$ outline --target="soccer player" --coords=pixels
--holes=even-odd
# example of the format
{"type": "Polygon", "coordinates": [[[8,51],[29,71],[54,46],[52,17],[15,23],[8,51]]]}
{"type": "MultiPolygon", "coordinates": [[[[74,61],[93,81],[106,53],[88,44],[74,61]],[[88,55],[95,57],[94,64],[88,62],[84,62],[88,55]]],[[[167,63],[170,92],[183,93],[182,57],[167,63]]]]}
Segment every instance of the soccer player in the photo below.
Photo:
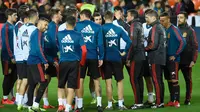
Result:
{"type": "Polygon", "coordinates": [[[67,29],[63,31],[58,32],[58,40],[60,55],[59,74],[59,82],[58,87],[61,88],[65,88],[65,84],[67,83],[67,92],[68,92],[66,96],[67,96],[67,103],[65,106],[65,112],[69,112],[70,111],[72,107],[72,103],[74,95],[75,89],[78,89],[79,87],[80,78],[79,74],[80,75],[79,71],[80,65],[83,66],[85,62],[86,58],[87,49],[85,44],[81,33],[74,31],[74,26],[75,28],[76,21],[75,17],[71,16],[70,16],[66,18],[67,25],[67,29]],[[81,55],[80,48],[82,51],[82,57],[80,57],[81,55]]]}
{"type": "Polygon", "coordinates": [[[33,29],[32,30],[29,43],[30,43],[30,48],[29,55],[27,60],[28,70],[28,83],[29,87],[28,92],[28,100],[27,104],[29,109],[29,112],[33,112],[39,110],[39,103],[43,95],[45,90],[48,85],[47,77],[45,77],[45,71],[48,67],[48,63],[45,57],[44,56],[44,38],[43,31],[44,33],[47,29],[48,25],[48,20],[44,18],[40,18],[39,22],[38,19],[38,13],[36,10],[32,9],[28,11],[29,15],[29,29],[33,29]],[[36,98],[34,102],[33,101],[33,95],[35,88],[38,83],[39,85],[39,89],[38,89],[36,98]],[[38,23],[36,28],[35,25],[38,20],[38,23]]]}
{"type": "MultiPolygon", "coordinates": [[[[45,43],[44,52],[48,62],[49,66],[46,71],[47,79],[48,77],[48,81],[50,84],[51,78],[52,77],[56,77],[58,73],[59,69],[58,62],[58,56],[57,54],[58,50],[57,41],[58,25],[61,20],[62,20],[62,16],[60,10],[58,9],[51,9],[50,12],[50,16],[52,21],[49,23],[45,40],[45,43]]],[[[43,107],[44,109],[55,108],[55,107],[50,105],[48,101],[48,89],[47,87],[43,96],[43,100],[44,104],[43,107]]],[[[61,96],[62,96],[62,94],[60,90],[58,90],[58,97],[61,96]]]]}
{"type": "Polygon", "coordinates": [[[164,68],[164,72],[165,78],[168,82],[168,84],[170,95],[170,100],[167,104],[167,106],[171,106],[180,107],[179,98],[180,100],[180,89],[178,81],[178,68],[180,60],[180,54],[183,50],[185,45],[185,42],[183,38],[179,29],[172,24],[171,25],[169,14],[165,12],[160,15],[160,20],[161,24],[165,27],[166,31],[167,39],[167,48],[166,61],[166,65],[164,68]]]}
{"type": "Polygon", "coordinates": [[[143,108],[143,94],[144,90],[143,75],[143,64],[145,59],[144,44],[143,39],[144,41],[144,34],[142,25],[140,22],[139,15],[137,11],[133,9],[127,11],[127,22],[131,23],[130,24],[130,37],[132,41],[132,43],[127,56],[128,62],[127,62],[130,67],[130,80],[132,87],[132,89],[134,93],[135,104],[129,108],[133,109],[138,109],[143,108]]]}
{"type": "Polygon", "coordinates": [[[90,10],[86,9],[85,9],[81,11],[80,16],[81,21],[77,23],[76,28],[75,28],[77,31],[82,33],[84,38],[84,42],[86,43],[87,51],[88,51],[85,65],[81,67],[81,72],[80,87],[77,91],[78,101],[78,106],[77,110],[82,111],[83,105],[83,89],[84,79],[86,75],[86,71],[88,68],[88,72],[91,73],[91,77],[93,78],[95,87],[95,91],[97,96],[97,106],[98,112],[102,112],[103,111],[102,104],[102,98],[100,94],[100,76],[99,67],[101,67],[103,63],[104,51],[103,43],[102,30],[100,25],[96,24],[90,20],[91,16],[91,14],[90,10]]]}
{"type": "Polygon", "coordinates": [[[95,23],[101,25],[102,25],[102,15],[101,17],[100,13],[96,13],[98,12],[94,13],[93,18],[95,23]]]}
{"type": "Polygon", "coordinates": [[[104,43],[105,50],[104,65],[104,72],[106,83],[106,89],[108,101],[108,105],[106,108],[106,109],[111,110],[113,109],[112,102],[112,78],[113,72],[117,82],[118,92],[118,102],[119,110],[124,110],[128,109],[124,106],[123,102],[124,96],[123,83],[123,79],[124,79],[122,67],[121,56],[127,55],[126,54],[131,44],[131,41],[127,34],[119,27],[115,26],[112,22],[114,17],[112,12],[108,11],[107,11],[104,16],[105,20],[105,24],[102,27],[104,43]],[[121,39],[119,38],[121,38],[127,43],[123,52],[120,51],[120,43],[121,39]]]}
{"type": "Polygon", "coordinates": [[[17,20],[17,10],[12,8],[6,10],[5,14],[7,18],[7,22],[3,25],[1,32],[2,42],[1,59],[2,63],[2,68],[4,77],[3,82],[3,99],[1,101],[2,104],[14,104],[14,101],[9,100],[8,97],[9,94],[14,86],[15,82],[17,79],[17,74],[15,60],[13,50],[14,30],[14,22],[18,21],[17,20]]]}
{"type": "Polygon", "coordinates": [[[18,77],[16,88],[17,88],[16,95],[16,101],[18,105],[19,96],[23,98],[25,103],[28,99],[26,94],[25,93],[27,89],[27,69],[26,62],[24,62],[24,54],[22,48],[21,38],[18,36],[18,32],[21,27],[22,26],[28,22],[28,16],[27,12],[29,9],[30,8],[26,5],[21,5],[23,6],[20,6],[18,10],[18,14],[20,18],[20,19],[15,25],[14,38],[13,42],[14,40],[14,54],[16,62],[17,71],[18,77]],[[24,99],[23,97],[24,95],[24,99]]]}
{"type": "Polygon", "coordinates": [[[197,60],[198,54],[198,43],[197,39],[196,34],[193,28],[187,24],[188,14],[185,12],[180,12],[178,16],[178,22],[179,28],[183,36],[187,43],[185,48],[181,54],[180,53],[181,58],[180,56],[179,70],[180,68],[182,72],[186,83],[186,93],[185,100],[184,104],[186,105],[190,105],[192,90],[192,68],[195,64],[197,60]]]}
{"type": "MultiPolygon", "coordinates": [[[[144,104],[145,108],[149,108],[153,105],[154,99],[153,86],[152,77],[149,71],[149,67],[148,58],[147,59],[148,54],[149,53],[145,52],[145,56],[146,56],[144,63],[143,77],[144,77],[146,83],[146,87],[148,92],[148,99],[144,104]]],[[[146,23],[143,23],[144,35],[145,39],[144,44],[145,48],[147,46],[147,42],[149,33],[152,27],[146,23]]],[[[145,12],[145,14],[149,11],[153,9],[147,9],[145,12]]]]}
{"type": "Polygon", "coordinates": [[[150,10],[152,11],[148,11],[145,15],[146,22],[147,24],[152,26],[152,28],[149,33],[148,40],[148,44],[145,48],[145,52],[146,50],[148,53],[148,55],[149,69],[153,78],[153,82],[155,87],[156,95],[156,102],[154,106],[151,107],[154,108],[163,108],[164,106],[164,85],[162,75],[162,71],[161,67],[166,64],[166,47],[165,42],[166,44],[166,34],[165,30],[158,20],[158,15],[156,11],[150,10]]]}

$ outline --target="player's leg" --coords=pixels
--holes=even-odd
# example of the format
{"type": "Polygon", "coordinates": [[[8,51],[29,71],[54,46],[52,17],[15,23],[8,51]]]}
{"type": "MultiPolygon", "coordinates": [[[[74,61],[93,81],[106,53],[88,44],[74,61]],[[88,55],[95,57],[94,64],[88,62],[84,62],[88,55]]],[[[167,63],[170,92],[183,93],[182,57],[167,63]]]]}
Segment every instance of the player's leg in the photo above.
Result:
{"type": "Polygon", "coordinates": [[[21,76],[23,69],[23,63],[16,62],[18,63],[16,63],[17,71],[17,75],[18,77],[16,83],[16,104],[18,104],[19,97],[18,99],[19,96],[19,93],[22,80],[22,74],[21,76]]]}
{"type": "Polygon", "coordinates": [[[92,96],[92,100],[90,104],[95,104],[96,102],[96,96],[94,82],[92,76],[91,78],[91,73],[87,73],[90,75],[89,87],[91,96],[92,96]]]}
{"type": "Polygon", "coordinates": [[[180,68],[184,77],[186,84],[186,93],[185,100],[184,104],[186,105],[190,105],[191,96],[192,92],[192,69],[193,68],[189,67],[189,65],[180,65],[180,68]]]}

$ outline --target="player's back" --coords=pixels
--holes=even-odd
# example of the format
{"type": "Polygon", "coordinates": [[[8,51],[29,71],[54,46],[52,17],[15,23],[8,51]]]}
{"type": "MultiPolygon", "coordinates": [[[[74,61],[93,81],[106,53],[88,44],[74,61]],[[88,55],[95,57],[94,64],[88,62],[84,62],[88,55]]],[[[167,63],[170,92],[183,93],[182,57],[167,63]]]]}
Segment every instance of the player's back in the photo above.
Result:
{"type": "Polygon", "coordinates": [[[60,62],[67,61],[78,61],[76,60],[80,61],[81,59],[80,50],[81,44],[84,44],[82,34],[73,30],[62,30],[64,31],[59,31],[58,34],[58,40],[60,55],[60,62]]]}

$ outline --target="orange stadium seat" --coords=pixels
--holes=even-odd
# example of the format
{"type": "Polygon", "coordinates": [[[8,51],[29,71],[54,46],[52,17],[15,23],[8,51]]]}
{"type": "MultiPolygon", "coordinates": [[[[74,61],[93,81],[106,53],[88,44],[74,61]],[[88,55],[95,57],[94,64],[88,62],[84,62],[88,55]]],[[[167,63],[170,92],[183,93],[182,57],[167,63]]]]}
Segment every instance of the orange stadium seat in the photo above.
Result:
{"type": "Polygon", "coordinates": [[[200,9],[200,0],[192,0],[194,4],[195,8],[195,10],[196,10],[200,9]]]}
{"type": "Polygon", "coordinates": [[[114,7],[119,5],[119,0],[110,0],[112,3],[114,7]]]}
{"type": "Polygon", "coordinates": [[[176,0],[168,0],[169,5],[172,7],[174,7],[174,6],[176,2],[176,0]]]}

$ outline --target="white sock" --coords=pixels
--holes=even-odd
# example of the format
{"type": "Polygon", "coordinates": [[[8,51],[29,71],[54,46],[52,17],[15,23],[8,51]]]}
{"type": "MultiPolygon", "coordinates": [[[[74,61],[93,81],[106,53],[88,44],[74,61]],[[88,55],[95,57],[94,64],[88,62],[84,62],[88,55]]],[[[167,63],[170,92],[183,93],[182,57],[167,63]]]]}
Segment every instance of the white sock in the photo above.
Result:
{"type": "Polygon", "coordinates": [[[69,112],[71,109],[71,105],[67,104],[66,103],[65,110],[67,112],[69,112]]]}
{"type": "Polygon", "coordinates": [[[8,99],[8,96],[3,96],[3,99],[6,100],[8,99]]]}
{"type": "Polygon", "coordinates": [[[34,109],[35,108],[39,108],[39,103],[35,102],[33,104],[34,109]]]}
{"type": "Polygon", "coordinates": [[[118,103],[119,107],[123,107],[123,100],[118,100],[118,103]]]}
{"type": "Polygon", "coordinates": [[[112,101],[108,101],[108,106],[109,108],[112,107],[112,101]]]}
{"type": "Polygon", "coordinates": [[[23,105],[27,103],[28,101],[28,96],[26,92],[24,95],[24,97],[22,103],[23,105]]]}
{"type": "Polygon", "coordinates": [[[47,106],[49,106],[48,98],[43,98],[43,104],[47,106]]]}
{"type": "Polygon", "coordinates": [[[83,98],[78,98],[78,108],[82,108],[83,106],[83,98]]]}
{"type": "Polygon", "coordinates": [[[18,95],[18,103],[17,101],[18,105],[22,105],[23,96],[22,95],[18,95]]]}
{"type": "Polygon", "coordinates": [[[33,102],[35,102],[36,97],[33,97],[33,102]]]}
{"type": "Polygon", "coordinates": [[[67,99],[65,97],[64,99],[62,99],[63,104],[65,107],[67,103],[67,99]]]}
{"type": "Polygon", "coordinates": [[[96,98],[96,93],[94,92],[91,93],[92,97],[92,98],[96,98]]]}
{"type": "Polygon", "coordinates": [[[102,97],[97,97],[97,106],[100,106],[101,108],[102,104],[102,97]]]}
{"type": "Polygon", "coordinates": [[[75,96],[75,108],[77,108],[78,104],[78,98],[79,97],[75,96]]]}
{"type": "Polygon", "coordinates": [[[58,98],[59,107],[61,105],[63,105],[63,102],[62,98],[58,98]]]}
{"type": "Polygon", "coordinates": [[[17,97],[19,97],[19,93],[16,93],[16,100],[14,100],[18,103],[19,98],[17,97]]]}
{"type": "Polygon", "coordinates": [[[148,101],[150,102],[154,102],[154,98],[153,94],[155,93],[151,92],[149,93],[148,94],[148,101]]]}

